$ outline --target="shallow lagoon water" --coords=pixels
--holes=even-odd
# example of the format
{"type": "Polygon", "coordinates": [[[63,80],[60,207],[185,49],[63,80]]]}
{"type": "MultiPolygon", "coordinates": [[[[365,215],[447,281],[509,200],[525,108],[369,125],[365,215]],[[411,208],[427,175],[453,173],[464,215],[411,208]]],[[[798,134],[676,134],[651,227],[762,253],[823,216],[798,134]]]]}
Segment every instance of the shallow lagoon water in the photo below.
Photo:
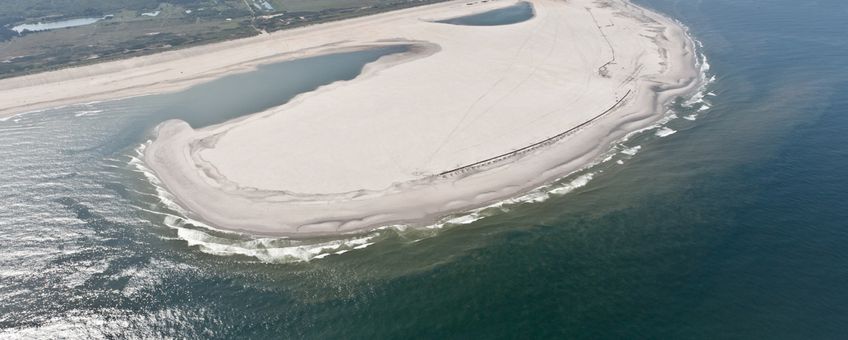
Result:
{"type": "Polygon", "coordinates": [[[471,15],[441,20],[435,22],[448,24],[472,26],[492,26],[514,24],[528,20],[534,16],[532,4],[525,2],[520,2],[510,6],[502,8],[471,15]]]}
{"type": "MultiPolygon", "coordinates": [[[[304,262],[272,257],[213,255],[187,233],[198,232],[202,242],[235,244],[261,253],[262,248],[298,249],[293,242],[219,233],[174,220],[180,214],[162,203],[155,189],[131,162],[154,122],[181,116],[163,107],[184,107],[191,104],[145,98],[77,106],[14,117],[0,123],[0,248],[0,337],[126,337],[231,338],[236,336],[287,338],[461,337],[654,338],[765,338],[776,339],[841,338],[848,329],[848,260],[846,231],[848,179],[841,171],[848,163],[848,71],[842,66],[848,51],[844,5],[835,0],[802,3],[784,0],[759,2],[650,0],[644,2],[685,22],[703,45],[717,79],[697,98],[674,107],[677,118],[633,136],[610,152],[610,159],[554,186],[560,194],[538,193],[513,204],[488,209],[424,231],[391,227],[366,236],[370,239],[332,247],[327,255],[304,262]]],[[[211,124],[231,117],[224,111],[218,119],[196,118],[195,125],[211,124]]]]}
{"type": "Polygon", "coordinates": [[[182,119],[196,129],[261,111],[284,104],[299,94],[311,91],[319,87],[333,82],[353,79],[359,74],[364,65],[383,56],[407,51],[408,46],[397,45],[350,52],[336,53],[260,66],[255,71],[227,76],[171,94],[138,97],[102,104],[113,108],[102,108],[100,102],[89,105],[78,105],[60,110],[64,112],[74,111],[74,116],[103,116],[103,113],[124,114],[132,123],[123,128],[112,140],[103,143],[103,147],[115,152],[132,145],[138,145],[157,124],[169,119],[182,119]]]}

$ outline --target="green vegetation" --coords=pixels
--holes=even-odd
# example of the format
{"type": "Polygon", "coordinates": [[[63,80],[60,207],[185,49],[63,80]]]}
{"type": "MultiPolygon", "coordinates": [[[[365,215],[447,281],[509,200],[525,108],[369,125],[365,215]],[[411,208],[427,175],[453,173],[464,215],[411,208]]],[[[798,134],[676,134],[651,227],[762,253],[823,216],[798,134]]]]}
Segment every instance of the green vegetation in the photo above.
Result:
{"type": "Polygon", "coordinates": [[[166,50],[255,35],[263,31],[270,32],[282,29],[370,14],[445,0],[2,0],[0,4],[0,78],[9,77],[59,68],[159,52],[166,50]],[[12,29],[23,24],[50,23],[79,18],[104,18],[98,22],[88,25],[34,32],[26,31],[19,33],[12,29]]]}

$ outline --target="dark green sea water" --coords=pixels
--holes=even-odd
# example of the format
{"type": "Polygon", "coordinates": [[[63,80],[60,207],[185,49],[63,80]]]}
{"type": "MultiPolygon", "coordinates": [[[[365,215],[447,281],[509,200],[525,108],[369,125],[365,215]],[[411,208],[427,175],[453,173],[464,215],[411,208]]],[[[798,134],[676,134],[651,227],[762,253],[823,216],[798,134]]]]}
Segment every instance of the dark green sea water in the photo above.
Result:
{"type": "MultiPolygon", "coordinates": [[[[224,105],[234,98],[242,98],[244,79],[225,80],[180,95],[148,97],[75,106],[14,117],[0,124],[0,338],[409,338],[842,339],[848,332],[848,133],[848,4],[839,0],[646,0],[642,3],[683,21],[702,44],[716,78],[689,106],[676,105],[677,117],[614,147],[612,159],[554,185],[562,194],[533,194],[520,202],[457,217],[439,228],[424,230],[387,229],[347,239],[300,242],[282,239],[260,239],[211,231],[187,221],[163,200],[134,158],[155,123],[178,116],[200,127],[247,113],[224,105]]],[[[294,94],[336,79],[351,79],[365,63],[392,50],[277,65],[265,70],[276,87],[256,89],[256,109],[277,105],[294,94]],[[326,72],[326,78],[315,79],[313,70],[326,72]]]]}

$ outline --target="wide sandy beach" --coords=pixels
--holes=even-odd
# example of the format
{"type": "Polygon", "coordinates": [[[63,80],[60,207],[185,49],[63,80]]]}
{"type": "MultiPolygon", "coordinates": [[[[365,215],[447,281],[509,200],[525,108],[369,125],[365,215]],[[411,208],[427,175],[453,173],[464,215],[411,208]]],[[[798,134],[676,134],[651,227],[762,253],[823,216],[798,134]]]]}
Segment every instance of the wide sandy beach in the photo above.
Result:
{"type": "Polygon", "coordinates": [[[390,224],[426,225],[449,213],[472,209],[525,192],[586,166],[627,133],[646,126],[660,118],[670,100],[694,91],[703,81],[698,71],[694,45],[681,26],[669,19],[623,1],[533,0],[534,18],[519,23],[496,26],[464,26],[433,22],[513,5],[513,0],[443,3],[172,52],[0,81],[0,116],[79,102],[173,91],[234,72],[247,70],[264,63],[375,46],[410,45],[409,52],[388,56],[368,65],[360,76],[351,81],[335,83],[304,94],[282,106],[211,127],[194,129],[181,121],[166,121],[156,129],[154,140],[145,148],[145,161],[180,204],[196,218],[219,228],[262,234],[304,236],[355,232],[390,224]]]}

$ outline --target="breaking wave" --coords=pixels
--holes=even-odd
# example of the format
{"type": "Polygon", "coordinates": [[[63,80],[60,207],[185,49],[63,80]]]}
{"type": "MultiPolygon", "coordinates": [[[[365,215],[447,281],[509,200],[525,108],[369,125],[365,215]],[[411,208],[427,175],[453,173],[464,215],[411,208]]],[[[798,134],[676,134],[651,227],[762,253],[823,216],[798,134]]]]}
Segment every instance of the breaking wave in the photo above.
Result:
{"type": "MultiPolygon", "coordinates": [[[[596,175],[592,172],[582,174],[566,182],[549,185],[535,189],[521,196],[501,201],[491,205],[448,217],[430,225],[413,228],[407,225],[394,225],[384,226],[363,234],[324,239],[306,240],[292,239],[285,237],[259,237],[242,233],[217,229],[207,224],[189,217],[189,213],[177,203],[175,198],[162,184],[153,171],[146,167],[142,159],[143,153],[149,142],[137,146],[128,163],[145,176],[156,192],[155,195],[166,209],[155,211],[144,208],[138,208],[162,217],[161,225],[176,231],[176,238],[204,253],[221,256],[233,256],[237,255],[251,257],[265,263],[280,263],[307,262],[366,248],[385,238],[392,233],[403,233],[413,230],[426,230],[437,231],[449,227],[469,224],[489,216],[508,211],[511,206],[521,204],[542,202],[553,196],[566,194],[587,185],[596,175]]],[[[414,242],[424,238],[434,236],[430,233],[410,233],[414,242]]]]}
{"type": "Polygon", "coordinates": [[[659,137],[665,137],[673,134],[677,132],[677,131],[672,129],[668,127],[663,126],[655,132],[655,135],[659,137]]]}
{"type": "Polygon", "coordinates": [[[167,227],[176,231],[178,239],[185,241],[189,247],[195,247],[202,252],[213,255],[226,256],[241,255],[255,258],[261,262],[270,263],[278,263],[301,262],[324,258],[331,255],[340,255],[353,250],[360,250],[372,245],[383,229],[367,234],[344,239],[316,240],[296,240],[283,237],[257,237],[241,233],[217,229],[202,222],[188,217],[188,212],[179,205],[172,194],[166,190],[153,171],[146,167],[142,159],[143,153],[150,141],[134,149],[135,155],[130,156],[129,164],[134,167],[145,176],[156,191],[156,195],[162,204],[174,213],[145,210],[163,216],[162,224],[167,227]]]}
{"type": "Polygon", "coordinates": [[[641,148],[641,145],[637,145],[637,146],[626,148],[620,151],[621,153],[626,155],[633,156],[637,154],[641,148]]]}

